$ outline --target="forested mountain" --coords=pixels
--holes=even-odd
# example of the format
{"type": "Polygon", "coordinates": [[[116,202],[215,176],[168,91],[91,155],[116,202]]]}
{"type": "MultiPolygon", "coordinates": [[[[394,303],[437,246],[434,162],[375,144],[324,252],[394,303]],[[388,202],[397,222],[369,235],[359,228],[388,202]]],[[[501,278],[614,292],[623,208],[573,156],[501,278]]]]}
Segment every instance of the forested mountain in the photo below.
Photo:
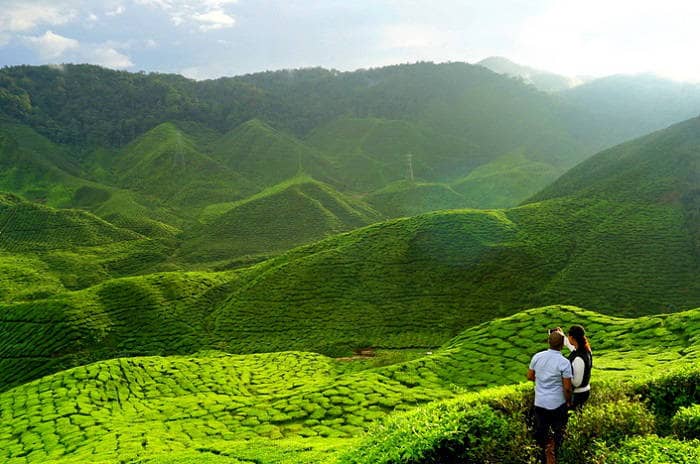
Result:
{"type": "Polygon", "coordinates": [[[270,72],[199,82],[174,75],[117,72],[86,65],[43,67],[22,66],[0,69],[0,110],[10,124],[29,126],[61,148],[51,150],[54,164],[72,166],[71,175],[132,189],[144,195],[153,178],[129,179],[128,169],[146,176],[149,168],[124,153],[128,146],[146,148],[135,140],[163,123],[176,123],[184,137],[180,155],[169,154],[173,170],[177,160],[187,160],[192,168],[223,165],[234,172],[209,176],[211,185],[188,179],[174,200],[172,187],[161,192],[172,203],[205,206],[206,195],[217,197],[213,202],[230,201],[251,194],[250,184],[256,192],[303,172],[343,190],[366,194],[408,178],[407,156],[411,155],[415,180],[450,184],[465,197],[461,207],[510,207],[530,196],[568,168],[602,148],[681,119],[690,111],[700,111],[700,100],[687,99],[681,107],[688,109],[658,116],[657,103],[666,97],[671,105],[683,92],[665,84],[654,87],[654,95],[638,91],[634,96],[636,118],[645,124],[630,124],[625,102],[616,97],[603,102],[599,91],[589,91],[608,85],[595,83],[556,96],[542,93],[524,82],[464,63],[417,63],[343,73],[319,68],[270,72]],[[238,174],[235,188],[220,187],[238,174]]]}

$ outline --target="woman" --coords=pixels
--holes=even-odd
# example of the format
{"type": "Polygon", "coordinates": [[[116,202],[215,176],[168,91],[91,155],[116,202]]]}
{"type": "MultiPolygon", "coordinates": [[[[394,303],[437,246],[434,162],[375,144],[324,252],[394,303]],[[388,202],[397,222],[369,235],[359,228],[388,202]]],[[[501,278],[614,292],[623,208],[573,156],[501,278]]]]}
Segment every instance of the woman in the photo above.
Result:
{"type": "Polygon", "coordinates": [[[579,325],[573,325],[569,330],[565,342],[566,346],[572,351],[568,358],[571,364],[573,373],[572,382],[573,388],[572,403],[571,408],[575,410],[580,410],[589,397],[590,393],[590,381],[592,365],[592,354],[590,346],[583,327],[579,325]]]}

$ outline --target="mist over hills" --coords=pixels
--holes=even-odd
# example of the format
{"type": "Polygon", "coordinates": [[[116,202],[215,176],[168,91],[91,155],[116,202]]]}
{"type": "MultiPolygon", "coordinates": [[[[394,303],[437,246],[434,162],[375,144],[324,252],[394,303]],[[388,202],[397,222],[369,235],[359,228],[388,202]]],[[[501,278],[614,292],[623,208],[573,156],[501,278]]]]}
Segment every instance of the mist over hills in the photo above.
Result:
{"type": "Polygon", "coordinates": [[[582,79],[564,76],[515,63],[507,58],[498,56],[494,56],[483,59],[475,64],[488,68],[496,73],[519,77],[522,78],[525,82],[530,83],[540,90],[550,92],[557,92],[571,88],[582,83],[582,79]]]}

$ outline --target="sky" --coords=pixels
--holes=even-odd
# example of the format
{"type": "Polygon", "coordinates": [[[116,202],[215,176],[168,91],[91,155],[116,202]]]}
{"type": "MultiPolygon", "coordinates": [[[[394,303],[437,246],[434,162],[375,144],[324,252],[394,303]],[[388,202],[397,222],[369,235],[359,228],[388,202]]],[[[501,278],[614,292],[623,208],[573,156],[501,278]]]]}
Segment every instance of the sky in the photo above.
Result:
{"type": "Polygon", "coordinates": [[[0,0],[0,66],[31,64],[88,63],[131,71],[178,73],[197,80],[272,70],[320,66],[344,71],[418,61],[457,61],[476,62],[488,56],[502,56],[526,65],[570,76],[597,76],[651,72],[678,80],[700,82],[700,26],[700,2],[681,0],[483,0],[191,0],[0,0]]]}

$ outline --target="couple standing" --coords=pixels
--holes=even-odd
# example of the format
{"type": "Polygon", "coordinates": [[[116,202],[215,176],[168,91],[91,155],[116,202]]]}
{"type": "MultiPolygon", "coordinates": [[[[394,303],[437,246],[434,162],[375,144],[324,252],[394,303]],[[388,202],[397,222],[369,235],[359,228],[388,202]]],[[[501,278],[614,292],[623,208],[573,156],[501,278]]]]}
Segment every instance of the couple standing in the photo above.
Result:
{"type": "Polygon", "coordinates": [[[590,379],[592,364],[591,350],[583,326],[575,325],[569,329],[568,336],[565,336],[561,328],[550,330],[548,339],[549,349],[535,354],[530,362],[527,379],[535,382],[535,437],[540,449],[540,462],[547,463],[546,454],[547,444],[551,428],[554,436],[554,453],[558,456],[568,419],[568,409],[580,410],[590,395],[590,379]],[[566,344],[571,353],[568,359],[562,355],[561,351],[566,344]]]}

